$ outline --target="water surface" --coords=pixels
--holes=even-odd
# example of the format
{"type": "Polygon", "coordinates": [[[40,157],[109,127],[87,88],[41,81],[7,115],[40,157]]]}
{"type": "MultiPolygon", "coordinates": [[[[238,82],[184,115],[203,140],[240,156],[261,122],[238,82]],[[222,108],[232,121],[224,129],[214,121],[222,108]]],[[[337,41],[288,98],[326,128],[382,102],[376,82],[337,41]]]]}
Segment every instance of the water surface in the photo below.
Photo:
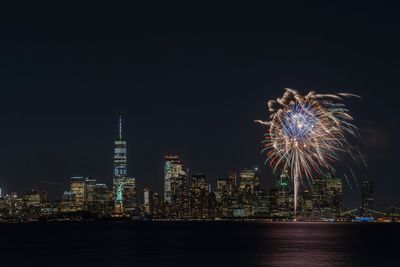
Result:
{"type": "Polygon", "coordinates": [[[340,224],[318,223],[276,223],[254,222],[84,222],[74,223],[63,223],[0,224],[0,266],[99,266],[161,266],[165,267],[170,266],[380,266],[385,265],[398,266],[400,262],[399,252],[400,236],[400,224],[340,224]]]}

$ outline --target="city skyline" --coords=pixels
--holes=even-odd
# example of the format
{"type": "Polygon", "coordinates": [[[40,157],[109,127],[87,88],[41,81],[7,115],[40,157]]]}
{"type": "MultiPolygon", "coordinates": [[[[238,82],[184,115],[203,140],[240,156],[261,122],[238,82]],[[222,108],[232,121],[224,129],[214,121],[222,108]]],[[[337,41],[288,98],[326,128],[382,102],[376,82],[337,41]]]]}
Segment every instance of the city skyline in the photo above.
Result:
{"type": "Polygon", "coordinates": [[[320,222],[373,222],[398,222],[399,218],[398,207],[388,207],[384,209],[376,209],[374,187],[372,180],[362,181],[360,200],[360,205],[354,209],[346,209],[343,205],[343,179],[330,174],[312,177],[308,184],[302,184],[296,190],[295,180],[291,178],[288,170],[283,171],[274,182],[274,186],[268,189],[262,188],[258,168],[230,171],[228,176],[217,180],[216,186],[212,187],[206,175],[202,173],[190,173],[178,155],[165,155],[164,172],[164,192],[161,194],[147,187],[142,190],[136,189],[136,179],[128,176],[127,167],[127,143],[122,134],[122,117],[119,117],[119,127],[118,136],[114,143],[114,174],[112,187],[89,177],[70,177],[70,189],[65,190],[60,200],[49,200],[46,191],[30,190],[21,196],[13,192],[0,196],[0,222],[74,221],[113,220],[184,220],[250,220],[289,221],[294,220],[320,222]],[[139,203],[138,198],[144,200],[139,203]]]}
{"type": "Polygon", "coordinates": [[[400,183],[398,166],[400,126],[398,102],[400,98],[400,3],[393,1],[214,1],[210,3],[203,1],[95,1],[64,2],[30,1],[5,3],[1,8],[0,25],[0,189],[1,266],[163,266],[167,267],[190,266],[368,266],[397,265],[400,234],[400,183]]]}
{"type": "MultiPolygon", "coordinates": [[[[44,179],[66,184],[71,175],[93,176],[103,181],[109,181],[113,163],[110,153],[113,148],[115,118],[122,113],[127,123],[126,134],[130,141],[128,159],[133,176],[138,177],[138,186],[160,187],[159,180],[163,175],[162,163],[164,154],[179,154],[187,164],[215,179],[225,175],[228,169],[258,166],[267,185],[272,185],[269,169],[263,167],[260,143],[264,130],[253,124],[253,119],[264,117],[266,100],[280,97],[283,87],[292,87],[304,91],[315,89],[322,93],[344,91],[363,96],[362,101],[350,101],[355,119],[366,144],[364,154],[370,170],[359,177],[376,179],[376,193],[383,207],[400,201],[400,179],[396,179],[397,171],[392,161],[397,158],[399,129],[396,106],[398,91],[396,60],[399,39],[389,30],[399,25],[390,5],[375,9],[371,17],[369,7],[351,4],[337,17],[340,5],[334,4],[329,8],[315,6],[299,5],[295,10],[277,2],[259,16],[245,16],[238,20],[235,15],[223,12],[225,19],[220,21],[218,14],[211,15],[209,23],[203,23],[203,16],[191,16],[185,19],[160,13],[151,20],[136,9],[126,8],[82,5],[78,9],[72,5],[58,10],[57,15],[33,5],[29,8],[17,7],[1,18],[3,41],[0,45],[1,66],[4,71],[0,75],[2,93],[0,109],[2,116],[0,167],[0,184],[19,192],[38,185],[44,179]],[[75,19],[70,21],[70,13],[75,13],[75,19]]],[[[346,187],[347,205],[353,206],[357,203],[358,187],[354,186],[352,191],[346,187]]],[[[47,185],[52,196],[58,197],[62,190],[47,185]]]]}
{"type": "MultiPolygon", "coordinates": [[[[282,179],[283,172],[273,175],[271,170],[271,177],[272,186],[265,188],[265,182],[261,176],[258,167],[248,168],[233,168],[227,171],[225,175],[220,177],[211,179],[204,171],[191,172],[178,155],[164,154],[164,161],[163,176],[159,182],[161,189],[147,185],[139,189],[136,185],[137,177],[129,177],[128,172],[127,140],[123,134],[123,118],[120,114],[117,121],[116,136],[114,143],[113,177],[111,181],[102,181],[90,176],[69,176],[67,181],[71,182],[71,191],[67,190],[63,190],[64,197],[74,192],[77,204],[83,206],[84,200],[84,194],[86,183],[96,185],[97,181],[102,183],[97,183],[101,187],[110,185],[113,193],[113,213],[122,215],[125,213],[130,214],[146,202],[144,194],[146,190],[159,194],[164,202],[172,204],[178,201],[177,212],[183,212],[190,207],[185,208],[182,203],[187,202],[190,195],[191,177],[195,177],[199,175],[204,178],[205,185],[209,191],[220,190],[220,181],[231,179],[231,175],[239,175],[240,179],[235,178],[235,183],[239,191],[244,189],[243,184],[253,184],[252,175],[257,174],[257,187],[272,191],[280,179],[282,179]],[[249,171],[249,182],[246,182],[246,172],[249,171]],[[179,200],[175,199],[177,195],[179,200]],[[74,189],[74,182],[75,187],[79,189],[74,189]]],[[[346,207],[343,203],[343,186],[349,186],[343,177],[338,177],[341,182],[340,189],[342,197],[340,197],[340,207],[347,208],[357,208],[364,209],[363,197],[364,199],[363,187],[360,187],[361,198],[358,206],[346,207]]],[[[42,192],[46,192],[46,199],[48,199],[48,192],[39,186],[24,191],[20,196],[33,191],[42,192]]],[[[308,183],[302,183],[300,195],[303,195],[308,190],[313,190],[308,183]]],[[[42,181],[41,185],[54,185],[58,186],[63,185],[53,181],[42,181]]],[[[14,191],[5,192],[2,189],[3,196],[17,193],[14,191]]],[[[366,180],[357,180],[356,183],[372,182],[371,178],[366,180]]],[[[324,175],[317,175],[312,179],[323,179],[324,175]]],[[[325,176],[329,177],[336,174],[328,172],[325,176]]],[[[375,198],[372,204],[369,206],[375,206],[375,198]]],[[[51,200],[57,200],[61,198],[57,197],[51,200]]],[[[396,206],[395,203],[391,206],[396,206]]]]}

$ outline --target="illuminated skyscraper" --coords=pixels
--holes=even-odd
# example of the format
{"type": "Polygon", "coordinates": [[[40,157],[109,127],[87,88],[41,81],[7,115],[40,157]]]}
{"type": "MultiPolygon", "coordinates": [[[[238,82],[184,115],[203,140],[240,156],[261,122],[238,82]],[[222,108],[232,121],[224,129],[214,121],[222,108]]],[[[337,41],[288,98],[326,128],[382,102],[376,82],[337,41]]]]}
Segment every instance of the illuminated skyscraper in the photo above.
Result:
{"type": "Polygon", "coordinates": [[[374,208],[374,197],[373,182],[370,180],[365,180],[367,181],[363,181],[361,188],[361,207],[362,215],[365,216],[370,216],[372,215],[371,210],[375,209],[374,208]]]}
{"type": "Polygon", "coordinates": [[[37,221],[40,215],[41,203],[40,193],[34,190],[32,190],[27,192],[23,200],[23,203],[22,216],[29,221],[37,221]]]}
{"type": "Polygon", "coordinates": [[[91,210],[94,200],[94,192],[96,184],[96,179],[89,178],[85,178],[85,204],[86,210],[91,210]]]}
{"type": "Polygon", "coordinates": [[[250,170],[246,169],[241,171],[240,170],[239,176],[240,180],[240,184],[239,189],[241,191],[246,190],[250,190],[252,194],[253,193],[255,188],[258,187],[259,183],[259,179],[257,174],[255,170],[250,170]]]}
{"type": "Polygon", "coordinates": [[[197,175],[192,175],[190,195],[190,208],[191,218],[198,219],[206,219],[208,216],[208,187],[205,176],[202,174],[195,174],[197,175]]]}
{"type": "Polygon", "coordinates": [[[164,179],[164,201],[171,203],[175,200],[173,199],[181,196],[185,194],[187,189],[187,175],[184,170],[182,161],[180,160],[178,156],[172,156],[168,155],[165,156],[164,179]]]}
{"type": "Polygon", "coordinates": [[[164,218],[164,214],[165,216],[163,209],[162,196],[156,192],[155,191],[152,195],[151,200],[152,198],[151,202],[153,207],[152,210],[152,217],[153,219],[157,219],[164,218]]]}
{"type": "Polygon", "coordinates": [[[67,213],[72,212],[80,211],[82,210],[82,206],[78,206],[76,200],[76,195],[74,191],[70,190],[71,191],[65,191],[63,195],[62,200],[60,204],[60,211],[63,212],[67,213]]]}
{"type": "Polygon", "coordinates": [[[165,157],[164,176],[164,201],[167,202],[172,203],[173,197],[176,192],[178,188],[177,188],[179,180],[179,176],[184,175],[183,165],[179,158],[179,156],[170,155],[166,155],[165,157]]]}
{"type": "Polygon", "coordinates": [[[309,219],[316,220],[333,219],[341,215],[342,210],[343,194],[343,184],[341,179],[333,176],[329,174],[322,177],[317,177],[313,178],[312,182],[310,187],[305,189],[302,195],[302,215],[309,219]]]}
{"type": "Polygon", "coordinates": [[[169,205],[170,209],[169,213],[170,217],[181,218],[188,214],[189,210],[188,199],[188,190],[187,171],[184,170],[182,161],[177,157],[179,156],[167,155],[165,156],[164,177],[164,200],[169,205]]]}
{"type": "Polygon", "coordinates": [[[143,193],[143,207],[145,216],[149,216],[152,214],[153,210],[153,195],[152,191],[148,188],[144,188],[143,193]]]}
{"type": "Polygon", "coordinates": [[[293,214],[293,207],[294,203],[293,198],[292,184],[290,178],[287,171],[283,171],[276,184],[275,188],[271,188],[270,199],[270,208],[271,216],[277,218],[284,219],[288,219],[292,218],[293,214]]]}
{"type": "Polygon", "coordinates": [[[302,200],[301,211],[302,209],[301,215],[305,218],[310,219],[308,218],[312,218],[313,214],[313,196],[312,191],[309,187],[305,187],[302,193],[302,200]]]}
{"type": "Polygon", "coordinates": [[[220,179],[218,179],[217,182],[217,190],[219,191],[223,191],[227,190],[227,180],[224,178],[220,179]]]}
{"type": "Polygon", "coordinates": [[[114,144],[114,176],[113,180],[114,202],[114,214],[117,216],[122,216],[125,212],[125,214],[129,215],[135,210],[137,206],[136,193],[136,187],[135,178],[129,178],[127,175],[127,142],[123,139],[122,130],[122,116],[119,119],[119,126],[118,137],[114,144]]]}
{"type": "Polygon", "coordinates": [[[326,183],[326,179],[324,179],[320,177],[314,177],[312,183],[311,189],[312,207],[312,218],[315,220],[319,220],[325,216],[325,207],[327,206],[326,199],[326,190],[327,186],[326,183]]]}
{"type": "Polygon", "coordinates": [[[127,177],[122,179],[122,188],[123,208],[125,214],[131,215],[136,210],[137,206],[136,185],[136,179],[131,177],[127,177]]]}
{"type": "Polygon", "coordinates": [[[217,190],[215,191],[216,209],[216,217],[222,218],[228,216],[228,212],[231,205],[230,206],[230,202],[229,187],[229,179],[223,178],[217,180],[217,190]]]}
{"type": "Polygon", "coordinates": [[[246,169],[239,172],[239,176],[240,180],[238,196],[237,203],[244,212],[244,216],[252,216],[254,212],[254,194],[259,188],[259,180],[257,170],[257,168],[253,170],[246,169]]]}
{"type": "Polygon", "coordinates": [[[231,195],[235,195],[237,191],[238,182],[237,173],[236,171],[231,170],[229,173],[229,177],[227,182],[228,190],[229,194],[231,195]]]}
{"type": "Polygon", "coordinates": [[[114,146],[114,183],[116,179],[122,178],[126,178],[127,176],[127,144],[125,140],[123,139],[122,130],[122,117],[120,117],[119,120],[119,126],[118,137],[116,141],[115,139],[114,146]]]}
{"type": "Polygon", "coordinates": [[[85,207],[85,190],[86,188],[85,183],[85,179],[82,177],[71,177],[71,191],[74,192],[75,196],[75,201],[80,210],[83,210],[85,207]]]}
{"type": "Polygon", "coordinates": [[[254,191],[253,200],[253,215],[257,217],[266,217],[270,215],[270,201],[269,197],[266,193],[265,191],[260,188],[258,188],[254,191]]]}
{"type": "Polygon", "coordinates": [[[107,215],[110,210],[109,209],[109,205],[108,192],[108,188],[106,184],[96,184],[93,191],[93,202],[91,206],[92,207],[92,211],[100,217],[107,215]]]}
{"type": "Polygon", "coordinates": [[[29,208],[31,208],[40,207],[41,201],[40,195],[37,191],[33,190],[27,192],[24,199],[25,203],[25,205],[29,208]]]}
{"type": "Polygon", "coordinates": [[[342,185],[342,181],[340,178],[334,177],[330,175],[328,175],[324,178],[326,179],[325,206],[325,216],[332,218],[332,217],[336,217],[340,215],[342,211],[343,194],[342,185]]]}
{"type": "Polygon", "coordinates": [[[223,198],[226,197],[227,193],[227,179],[223,178],[217,180],[217,185],[215,193],[216,194],[216,198],[217,202],[222,202],[223,198]]]}

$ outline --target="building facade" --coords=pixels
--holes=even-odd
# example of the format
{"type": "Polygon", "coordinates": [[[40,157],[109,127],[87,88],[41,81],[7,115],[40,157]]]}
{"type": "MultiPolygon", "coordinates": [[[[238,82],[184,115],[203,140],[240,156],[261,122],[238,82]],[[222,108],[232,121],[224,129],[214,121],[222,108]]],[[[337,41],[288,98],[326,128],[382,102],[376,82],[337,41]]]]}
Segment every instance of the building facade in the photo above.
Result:
{"type": "Polygon", "coordinates": [[[188,172],[184,170],[183,163],[178,156],[174,155],[165,155],[164,172],[164,200],[167,210],[168,216],[173,218],[182,219],[188,216],[189,211],[188,178],[187,180],[188,172]]]}
{"type": "Polygon", "coordinates": [[[70,191],[72,191],[74,193],[75,197],[76,206],[79,207],[79,210],[84,210],[85,208],[85,201],[86,191],[85,178],[83,177],[71,177],[70,182],[71,180],[71,186],[70,191]]]}
{"type": "Polygon", "coordinates": [[[122,116],[119,119],[119,127],[118,136],[114,143],[114,172],[113,181],[114,203],[114,213],[116,216],[131,215],[134,213],[137,207],[136,188],[136,182],[135,178],[128,177],[127,164],[127,143],[124,139],[122,133],[122,116]]]}
{"type": "Polygon", "coordinates": [[[208,218],[209,210],[208,211],[209,200],[208,187],[205,175],[201,174],[194,174],[191,179],[190,200],[190,217],[193,219],[204,219],[208,218]]]}
{"type": "Polygon", "coordinates": [[[365,180],[367,181],[363,181],[361,188],[361,215],[365,217],[369,217],[372,216],[372,212],[370,211],[374,210],[374,191],[373,182],[370,180],[365,180]]]}

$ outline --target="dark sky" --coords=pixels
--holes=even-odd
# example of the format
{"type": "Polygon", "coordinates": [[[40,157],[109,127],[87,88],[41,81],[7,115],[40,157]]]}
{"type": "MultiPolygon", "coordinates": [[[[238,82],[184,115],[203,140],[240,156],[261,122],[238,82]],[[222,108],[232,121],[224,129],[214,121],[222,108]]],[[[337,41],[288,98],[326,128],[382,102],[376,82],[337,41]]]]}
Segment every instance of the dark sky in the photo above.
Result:
{"type": "MultiPolygon", "coordinates": [[[[270,166],[263,166],[263,157],[260,152],[264,129],[253,123],[254,119],[266,118],[266,101],[281,96],[284,87],[296,88],[304,93],[311,89],[323,92],[353,92],[364,98],[347,101],[366,142],[363,149],[368,161],[369,172],[359,172],[360,180],[369,177],[375,181],[377,202],[381,207],[400,203],[398,166],[399,126],[400,28],[399,7],[384,2],[343,4],[325,1],[307,4],[277,1],[261,6],[247,5],[245,0],[239,6],[231,2],[208,5],[190,3],[177,5],[156,3],[124,5],[116,2],[113,6],[88,4],[70,5],[52,5],[44,4],[1,7],[0,29],[0,184],[8,191],[23,193],[31,188],[48,190],[53,198],[59,198],[65,187],[41,184],[41,179],[68,183],[68,176],[90,176],[111,185],[112,177],[112,150],[117,128],[117,116],[123,114],[129,153],[129,174],[137,178],[138,187],[149,186],[157,190],[162,189],[163,157],[165,153],[179,154],[192,172],[204,172],[211,181],[226,176],[229,169],[259,166],[265,186],[272,184],[273,178],[270,166]]],[[[359,190],[346,188],[346,206],[358,206],[359,190]]]]}

